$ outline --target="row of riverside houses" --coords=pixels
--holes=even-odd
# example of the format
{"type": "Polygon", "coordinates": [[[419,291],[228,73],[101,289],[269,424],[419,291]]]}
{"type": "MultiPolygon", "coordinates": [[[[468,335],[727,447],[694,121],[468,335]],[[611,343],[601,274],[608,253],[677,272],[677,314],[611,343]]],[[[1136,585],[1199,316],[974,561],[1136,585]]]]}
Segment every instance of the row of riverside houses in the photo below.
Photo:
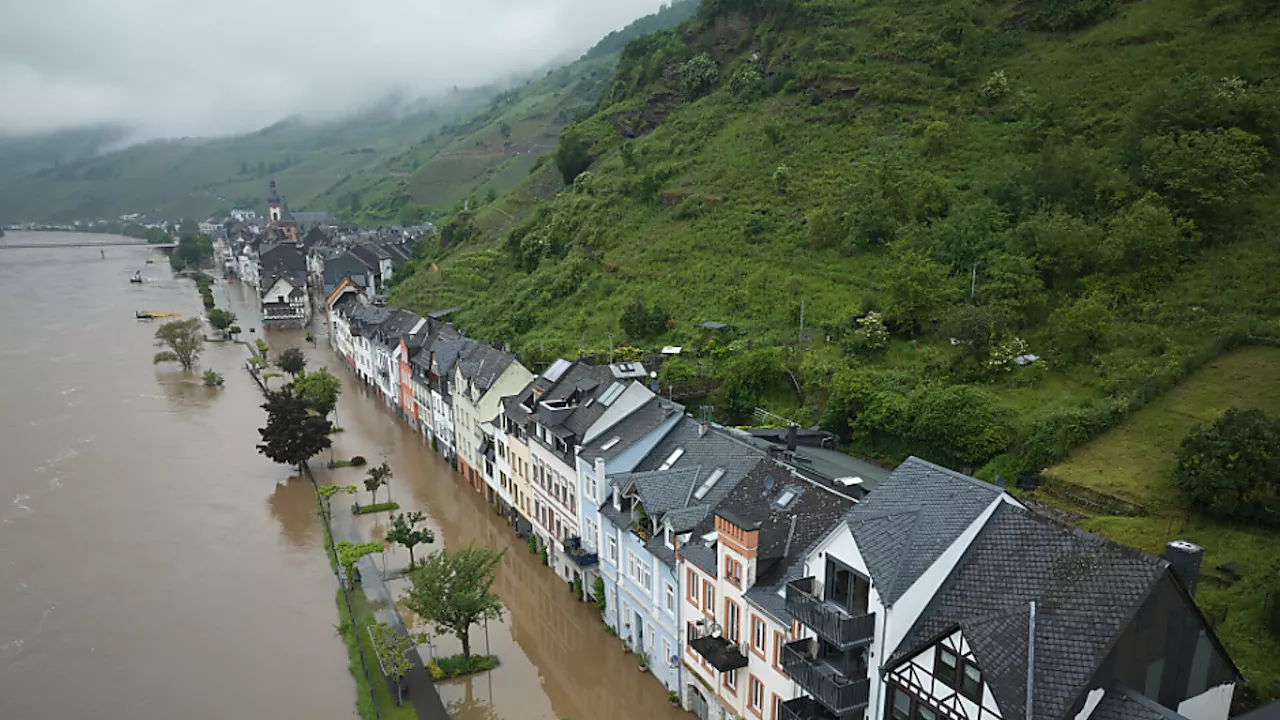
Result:
{"type": "Polygon", "coordinates": [[[913,457],[890,473],[863,466],[855,482],[839,467],[817,470],[790,433],[785,451],[742,431],[699,420],[652,391],[640,364],[558,360],[536,376],[508,353],[462,335],[440,319],[371,305],[360,287],[346,280],[327,299],[332,344],[349,366],[458,468],[467,483],[501,509],[522,535],[532,533],[547,552],[550,569],[588,598],[604,593],[604,620],[631,651],[644,654],[655,678],[700,719],[858,720],[1226,720],[1240,674],[1194,602],[1202,550],[1186,542],[1172,542],[1161,559],[1109,542],[1037,514],[996,486],[913,457]]]}

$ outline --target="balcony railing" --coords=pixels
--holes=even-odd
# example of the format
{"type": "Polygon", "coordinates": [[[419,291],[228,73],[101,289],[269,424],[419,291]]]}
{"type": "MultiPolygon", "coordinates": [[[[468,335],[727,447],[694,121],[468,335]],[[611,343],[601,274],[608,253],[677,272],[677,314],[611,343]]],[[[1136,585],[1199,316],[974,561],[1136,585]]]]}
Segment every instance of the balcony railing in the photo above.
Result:
{"type": "Polygon", "coordinates": [[[875,614],[851,615],[842,608],[822,598],[822,584],[812,577],[790,581],[786,587],[786,609],[796,620],[815,631],[819,636],[843,650],[873,642],[875,634],[875,614]]]}
{"type": "Polygon", "coordinates": [[[690,640],[690,646],[719,672],[726,672],[746,667],[748,663],[745,646],[731,641],[721,636],[714,636],[702,628],[697,628],[690,640]]]}
{"type": "Polygon", "coordinates": [[[808,697],[800,697],[783,703],[779,720],[838,720],[837,716],[832,713],[820,703],[808,697]]]}
{"type": "Polygon", "coordinates": [[[574,536],[567,539],[564,544],[565,554],[571,558],[580,568],[585,568],[598,565],[599,561],[597,553],[589,550],[583,546],[580,537],[574,536]]]}
{"type": "Polygon", "coordinates": [[[815,640],[805,639],[783,646],[783,667],[788,676],[815,700],[839,718],[849,718],[868,706],[870,679],[865,676],[866,668],[859,668],[864,676],[852,677],[846,673],[854,672],[854,668],[837,668],[814,657],[815,640]]]}

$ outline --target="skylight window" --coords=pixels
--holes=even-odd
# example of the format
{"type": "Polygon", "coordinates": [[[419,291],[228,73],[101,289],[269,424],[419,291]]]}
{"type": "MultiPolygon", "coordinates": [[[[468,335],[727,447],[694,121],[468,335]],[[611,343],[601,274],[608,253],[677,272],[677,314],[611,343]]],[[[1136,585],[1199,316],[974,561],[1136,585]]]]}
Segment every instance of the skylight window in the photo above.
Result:
{"type": "Polygon", "coordinates": [[[670,454],[659,468],[659,471],[664,471],[670,469],[679,459],[684,453],[683,448],[678,448],[670,454]]]}
{"type": "Polygon", "coordinates": [[[620,442],[620,436],[614,436],[601,446],[601,449],[606,451],[610,449],[616,445],[620,442]]]}
{"type": "Polygon", "coordinates": [[[779,495],[776,500],[776,504],[780,507],[785,509],[795,500],[798,494],[793,488],[786,488],[779,495]]]}
{"type": "Polygon", "coordinates": [[[721,468],[716,468],[707,479],[698,487],[693,496],[697,500],[702,500],[714,486],[725,474],[725,470],[721,468]]]}
{"type": "Polygon", "coordinates": [[[625,387],[622,383],[614,382],[604,394],[600,398],[600,402],[606,406],[611,405],[622,393],[625,387]]]}

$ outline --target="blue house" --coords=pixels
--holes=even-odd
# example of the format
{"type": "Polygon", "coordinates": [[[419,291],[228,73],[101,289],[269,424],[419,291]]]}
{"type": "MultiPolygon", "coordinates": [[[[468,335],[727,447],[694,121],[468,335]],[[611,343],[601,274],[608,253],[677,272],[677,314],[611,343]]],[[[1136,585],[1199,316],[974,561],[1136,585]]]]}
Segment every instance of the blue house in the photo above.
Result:
{"type": "Polygon", "coordinates": [[[681,621],[676,549],[690,534],[767,453],[756,445],[684,414],[660,423],[645,423],[645,415],[638,411],[630,428],[602,433],[582,455],[596,459],[592,468],[581,468],[588,487],[593,481],[605,495],[592,522],[599,522],[601,545],[599,571],[605,583],[606,601],[605,620],[635,652],[647,654],[652,674],[671,691],[681,688],[681,621]],[[595,455],[615,437],[621,438],[628,431],[641,435],[624,454],[610,458],[595,455]]]}

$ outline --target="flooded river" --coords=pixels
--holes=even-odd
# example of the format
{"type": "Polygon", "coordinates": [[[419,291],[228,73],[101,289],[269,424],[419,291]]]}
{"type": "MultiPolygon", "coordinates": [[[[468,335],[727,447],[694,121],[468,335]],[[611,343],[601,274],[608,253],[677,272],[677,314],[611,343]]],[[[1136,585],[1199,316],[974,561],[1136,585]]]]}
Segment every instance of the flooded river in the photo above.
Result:
{"type": "MultiPolygon", "coordinates": [[[[150,364],[152,324],[132,319],[135,308],[196,313],[200,303],[191,282],[172,278],[166,264],[142,265],[152,250],[108,249],[105,261],[93,249],[0,250],[0,413],[6,473],[0,474],[0,718],[351,718],[354,693],[343,646],[335,635],[334,581],[325,558],[310,486],[253,451],[263,417],[252,381],[241,371],[243,348],[210,345],[201,363],[225,373],[226,388],[206,391],[194,376],[150,364]],[[140,267],[151,282],[130,286],[127,277],[140,267]]],[[[438,685],[450,713],[457,720],[682,720],[692,717],[668,704],[665,691],[608,635],[593,608],[574,600],[569,590],[432,450],[346,372],[321,337],[309,348],[301,332],[267,334],[273,348],[304,347],[311,368],[327,365],[344,381],[334,453],[341,457],[360,454],[393,467],[391,496],[405,508],[427,511],[440,548],[482,544],[506,550],[495,585],[507,608],[504,618],[472,632],[473,648],[498,654],[502,666],[491,672],[438,685]]],[[[258,323],[251,290],[239,285],[218,285],[218,305],[236,310],[246,331],[258,323]]],[[[360,470],[317,471],[320,482],[360,483],[360,470]]],[[[63,242],[77,236],[10,233],[5,242],[63,242]]],[[[393,573],[408,564],[400,549],[386,551],[376,562],[393,573]]],[[[446,637],[422,648],[424,655],[456,653],[457,641],[446,637]]],[[[380,539],[387,518],[362,517],[361,530],[380,539]]],[[[398,595],[407,582],[393,580],[398,595]]]]}

